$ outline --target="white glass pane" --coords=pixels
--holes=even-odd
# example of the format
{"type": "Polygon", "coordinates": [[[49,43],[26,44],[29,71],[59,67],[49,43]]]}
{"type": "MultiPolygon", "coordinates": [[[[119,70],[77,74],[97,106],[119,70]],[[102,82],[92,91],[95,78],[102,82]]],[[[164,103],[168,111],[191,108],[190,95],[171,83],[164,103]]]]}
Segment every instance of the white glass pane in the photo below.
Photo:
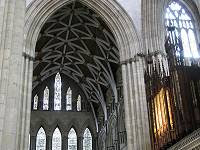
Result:
{"type": "Polygon", "coordinates": [[[84,133],[83,144],[83,150],[92,150],[92,136],[90,130],[87,128],[84,133]]]}
{"type": "Polygon", "coordinates": [[[81,111],[81,96],[79,94],[77,101],[77,111],[81,111]]]}
{"type": "Polygon", "coordinates": [[[61,77],[59,73],[58,72],[55,78],[54,91],[54,110],[61,110],[61,77]]]}
{"type": "Polygon", "coordinates": [[[37,110],[38,104],[38,96],[36,95],[35,94],[33,106],[33,110],[37,110]]]}
{"type": "Polygon", "coordinates": [[[73,128],[69,131],[68,138],[68,150],[77,150],[77,136],[75,131],[73,128]]]}
{"type": "Polygon", "coordinates": [[[49,90],[47,86],[44,91],[43,105],[43,110],[48,110],[49,106],[49,90]]]}
{"type": "Polygon", "coordinates": [[[37,134],[36,143],[36,150],[46,150],[46,136],[45,132],[43,128],[40,128],[37,134]]]}
{"type": "Polygon", "coordinates": [[[188,34],[190,43],[191,51],[194,58],[199,58],[199,52],[198,54],[197,44],[195,38],[194,32],[191,30],[189,30],[188,34]]]}
{"type": "Polygon", "coordinates": [[[190,45],[189,44],[187,32],[183,29],[181,31],[181,37],[183,45],[184,55],[184,57],[192,57],[192,55],[190,49],[190,45]]]}
{"type": "Polygon", "coordinates": [[[67,92],[66,99],[66,110],[72,110],[72,91],[70,87],[69,87],[67,92]]]}
{"type": "Polygon", "coordinates": [[[181,10],[181,6],[177,3],[176,2],[172,2],[169,7],[174,11],[180,11],[181,10]]]}
{"type": "Polygon", "coordinates": [[[61,150],[62,140],[60,130],[57,128],[56,128],[53,134],[52,141],[52,150],[61,150]]]}

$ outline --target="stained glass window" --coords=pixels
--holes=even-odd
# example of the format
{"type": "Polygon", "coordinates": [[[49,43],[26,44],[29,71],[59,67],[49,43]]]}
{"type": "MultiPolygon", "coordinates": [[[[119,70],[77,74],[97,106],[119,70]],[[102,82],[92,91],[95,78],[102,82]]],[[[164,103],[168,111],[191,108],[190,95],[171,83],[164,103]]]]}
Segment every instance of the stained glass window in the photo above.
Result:
{"type": "Polygon", "coordinates": [[[68,138],[68,150],[77,150],[77,136],[75,131],[73,128],[69,131],[68,138]]]}
{"type": "Polygon", "coordinates": [[[92,150],[92,136],[90,131],[87,127],[84,133],[83,144],[83,150],[92,150]]]}
{"type": "Polygon", "coordinates": [[[38,104],[38,95],[35,95],[34,97],[33,110],[37,110],[38,104]]]}
{"type": "Polygon", "coordinates": [[[48,110],[49,108],[49,89],[47,86],[44,91],[43,105],[43,110],[48,110]]]}
{"type": "Polygon", "coordinates": [[[168,7],[166,10],[165,19],[165,24],[168,29],[168,27],[172,27],[174,28],[174,32],[168,32],[172,41],[177,41],[179,37],[180,38],[182,42],[183,47],[183,51],[184,57],[188,57],[191,58],[191,57],[195,58],[199,58],[200,55],[199,55],[198,51],[196,38],[195,31],[195,27],[193,23],[194,22],[191,16],[183,5],[173,1],[168,7]]]}
{"type": "Polygon", "coordinates": [[[67,92],[66,99],[66,110],[72,110],[72,91],[70,87],[69,87],[67,92]]]}
{"type": "Polygon", "coordinates": [[[52,150],[61,150],[61,146],[62,142],[61,133],[59,129],[57,128],[56,128],[53,134],[52,141],[52,150]]]}
{"type": "Polygon", "coordinates": [[[37,134],[36,143],[36,150],[46,150],[46,135],[44,129],[41,127],[38,132],[37,134]]]}
{"type": "Polygon", "coordinates": [[[55,78],[54,91],[54,110],[61,110],[61,84],[62,86],[61,81],[61,77],[59,73],[58,72],[55,78]]]}
{"type": "Polygon", "coordinates": [[[81,96],[79,95],[77,99],[77,111],[81,111],[81,96]]]}

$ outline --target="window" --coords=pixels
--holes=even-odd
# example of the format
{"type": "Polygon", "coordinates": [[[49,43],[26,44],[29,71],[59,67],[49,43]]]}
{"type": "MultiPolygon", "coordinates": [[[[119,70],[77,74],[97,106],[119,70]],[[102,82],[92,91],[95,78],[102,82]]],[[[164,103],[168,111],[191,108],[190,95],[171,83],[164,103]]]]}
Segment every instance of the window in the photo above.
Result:
{"type": "Polygon", "coordinates": [[[49,90],[47,86],[44,91],[43,105],[43,110],[48,110],[49,108],[49,90]]]}
{"type": "Polygon", "coordinates": [[[37,134],[36,141],[36,150],[46,150],[46,135],[44,129],[41,127],[38,132],[37,134]]]}
{"type": "Polygon", "coordinates": [[[68,138],[68,150],[77,150],[77,136],[75,131],[73,128],[69,131],[68,138]]]}
{"type": "Polygon", "coordinates": [[[69,87],[67,91],[66,100],[66,110],[69,111],[67,110],[72,110],[72,91],[70,87],[69,87]]]}
{"type": "Polygon", "coordinates": [[[61,84],[62,86],[61,81],[61,77],[59,73],[57,73],[55,78],[54,91],[54,110],[61,110],[61,84]]]}
{"type": "Polygon", "coordinates": [[[79,94],[77,101],[77,111],[81,111],[81,96],[79,94]]]}
{"type": "Polygon", "coordinates": [[[61,133],[59,129],[57,128],[56,128],[53,134],[52,141],[52,150],[61,150],[61,146],[62,142],[61,133]]]}
{"type": "Polygon", "coordinates": [[[38,104],[38,95],[35,95],[33,105],[33,110],[37,110],[38,104]]]}
{"type": "MultiPolygon", "coordinates": [[[[188,57],[199,58],[198,48],[197,47],[197,43],[196,39],[194,22],[191,16],[188,12],[188,10],[184,8],[184,6],[174,1],[168,6],[168,7],[166,11],[165,20],[166,27],[173,27],[174,29],[174,31],[173,32],[169,31],[168,33],[172,41],[178,42],[178,38],[181,39],[183,47],[183,53],[184,57],[188,57]]],[[[176,51],[180,51],[176,54],[179,55],[182,48],[178,47],[176,51]]]]}
{"type": "Polygon", "coordinates": [[[90,131],[87,127],[84,133],[83,144],[83,150],[92,150],[92,136],[90,131]]]}

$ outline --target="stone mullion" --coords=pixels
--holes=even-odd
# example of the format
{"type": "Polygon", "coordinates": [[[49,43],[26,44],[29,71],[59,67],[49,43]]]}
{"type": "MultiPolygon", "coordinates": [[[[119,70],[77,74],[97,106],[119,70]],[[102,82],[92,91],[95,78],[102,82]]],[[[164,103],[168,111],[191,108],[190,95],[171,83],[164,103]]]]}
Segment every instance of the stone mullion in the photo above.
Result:
{"type": "Polygon", "coordinates": [[[36,136],[30,136],[30,150],[36,150],[36,136]]]}
{"type": "Polygon", "coordinates": [[[2,55],[0,62],[1,69],[0,90],[0,109],[1,111],[0,116],[2,124],[0,131],[0,149],[14,149],[18,148],[18,135],[20,134],[18,131],[19,124],[18,123],[19,116],[21,109],[21,105],[19,105],[21,100],[21,80],[22,61],[23,59],[22,54],[24,38],[23,30],[24,26],[25,6],[25,0],[7,0],[0,2],[2,12],[5,11],[3,15],[3,23],[1,24],[3,29],[1,33],[0,42],[1,46],[0,48],[0,52],[2,55]],[[4,5],[2,8],[2,3],[4,5]],[[6,118],[5,116],[6,113],[6,118]]]}
{"type": "Polygon", "coordinates": [[[126,64],[122,64],[122,71],[123,83],[124,99],[125,115],[126,117],[125,118],[127,134],[127,146],[129,150],[130,150],[134,147],[135,143],[134,145],[133,134],[132,127],[133,125],[131,115],[134,115],[131,112],[130,103],[129,94],[128,90],[129,88],[128,84],[129,82],[127,74],[127,68],[126,64]]]}
{"type": "Polygon", "coordinates": [[[46,150],[52,150],[52,136],[51,135],[47,135],[46,138],[46,150]]]}
{"type": "Polygon", "coordinates": [[[78,137],[77,140],[77,150],[83,150],[83,137],[78,137]]]}
{"type": "Polygon", "coordinates": [[[68,148],[68,137],[67,136],[63,136],[62,139],[62,150],[67,150],[68,148]]]}

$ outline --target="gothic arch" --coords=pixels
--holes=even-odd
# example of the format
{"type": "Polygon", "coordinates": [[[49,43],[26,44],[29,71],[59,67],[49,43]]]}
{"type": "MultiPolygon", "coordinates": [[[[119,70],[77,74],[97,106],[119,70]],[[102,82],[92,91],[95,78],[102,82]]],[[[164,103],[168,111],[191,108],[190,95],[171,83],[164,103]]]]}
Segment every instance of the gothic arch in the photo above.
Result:
{"type": "MultiPolygon", "coordinates": [[[[200,14],[198,10],[197,6],[194,0],[189,1],[187,0],[182,0],[178,1],[178,3],[183,5],[184,9],[185,7],[187,11],[191,16],[194,21],[194,24],[197,29],[198,28],[197,30],[196,28],[197,41],[199,44],[200,42],[199,34],[200,35],[199,29],[200,29],[199,27],[200,23],[200,14]]],[[[166,0],[164,4],[164,8],[162,14],[162,23],[163,23],[162,25],[164,26],[164,18],[166,9],[168,6],[171,1],[172,3],[172,0],[166,0]]]]}
{"type": "MultiPolygon", "coordinates": [[[[140,38],[137,34],[136,29],[131,19],[127,14],[116,1],[112,0],[113,1],[103,0],[95,0],[91,1],[85,0],[78,0],[82,3],[95,11],[105,22],[113,34],[116,40],[120,56],[120,60],[123,64],[134,58],[137,54],[142,53],[142,46],[140,38]]],[[[28,84],[29,90],[27,93],[31,93],[32,79],[30,74],[33,72],[33,63],[31,60],[33,60],[35,55],[35,48],[38,36],[40,31],[44,24],[51,15],[56,11],[63,6],[69,4],[74,0],[53,0],[55,1],[49,0],[37,0],[30,4],[26,12],[25,21],[25,34],[24,32],[25,43],[24,56],[30,60],[24,60],[25,67],[27,63],[29,66],[23,70],[25,70],[25,80],[28,80],[28,84]]],[[[117,91],[115,82],[112,85],[115,101],[119,100],[118,99],[117,91]]],[[[105,117],[105,120],[107,120],[107,111],[105,106],[102,106],[105,117]]],[[[23,99],[26,101],[26,94],[23,99]]],[[[94,113],[94,108],[92,108],[94,113]]],[[[97,125],[97,120],[96,122],[97,125]]]]}
{"type": "MultiPolygon", "coordinates": [[[[104,19],[108,26],[114,34],[116,40],[120,55],[120,61],[123,62],[132,58],[137,54],[141,52],[141,44],[137,32],[131,19],[126,13],[119,5],[118,3],[114,1],[100,0],[96,0],[91,2],[86,0],[80,0],[80,2],[87,6],[91,8],[104,19]]],[[[34,59],[35,53],[35,48],[38,36],[41,29],[46,21],[49,17],[51,15],[57,10],[63,6],[67,4],[72,2],[74,0],[65,0],[67,1],[57,0],[54,1],[50,0],[37,0],[32,3],[28,8],[26,13],[25,22],[25,46],[24,55],[34,59]]],[[[114,94],[116,102],[118,97],[116,88],[116,84],[111,84],[114,94]]],[[[105,106],[102,106],[104,111],[105,119],[107,121],[107,111],[105,106]]],[[[32,67],[31,69],[27,72],[32,72],[32,67]]],[[[31,79],[28,80],[31,82],[31,79]]],[[[104,105],[106,104],[101,104],[104,105]]]]}

